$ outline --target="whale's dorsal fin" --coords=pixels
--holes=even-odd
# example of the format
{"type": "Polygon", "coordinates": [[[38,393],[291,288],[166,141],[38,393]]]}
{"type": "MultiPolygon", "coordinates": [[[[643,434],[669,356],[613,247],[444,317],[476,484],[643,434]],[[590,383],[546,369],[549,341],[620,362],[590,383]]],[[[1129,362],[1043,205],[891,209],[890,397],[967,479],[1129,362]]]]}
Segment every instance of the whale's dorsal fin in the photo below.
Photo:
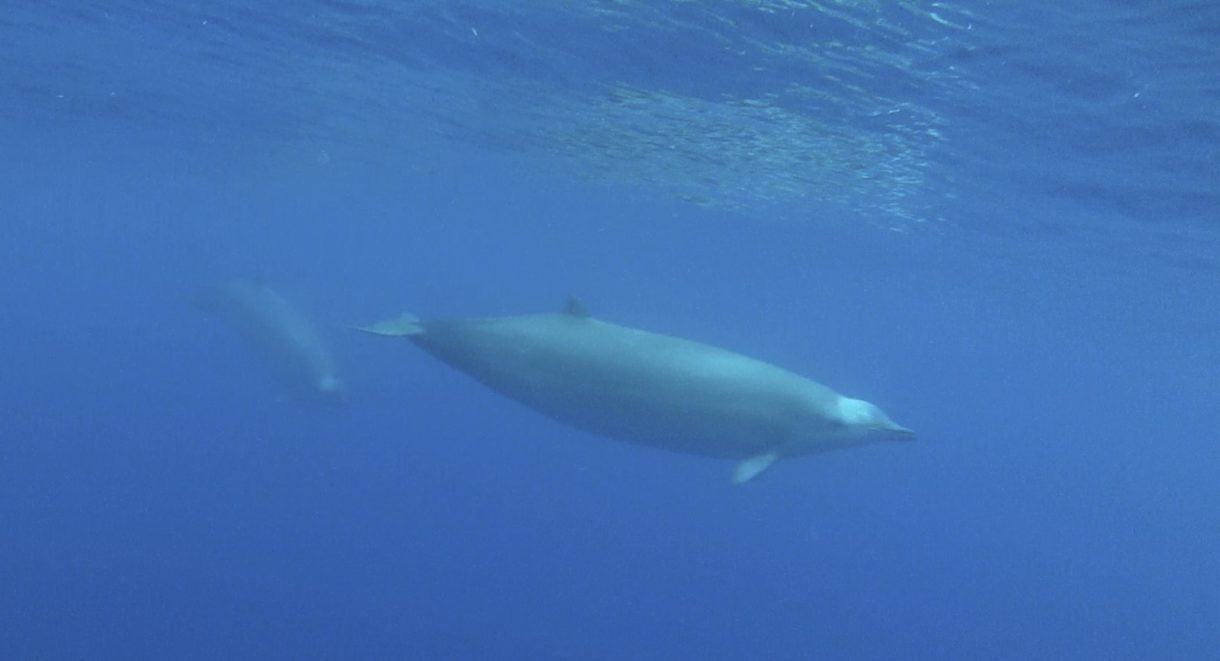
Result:
{"type": "Polygon", "coordinates": [[[567,315],[584,318],[590,317],[590,313],[584,303],[578,298],[574,296],[569,296],[562,309],[562,313],[567,315]]]}
{"type": "Polygon", "coordinates": [[[780,457],[777,453],[771,452],[753,456],[742,461],[735,467],[732,478],[733,484],[741,484],[751,480],[760,474],[780,457]]]}

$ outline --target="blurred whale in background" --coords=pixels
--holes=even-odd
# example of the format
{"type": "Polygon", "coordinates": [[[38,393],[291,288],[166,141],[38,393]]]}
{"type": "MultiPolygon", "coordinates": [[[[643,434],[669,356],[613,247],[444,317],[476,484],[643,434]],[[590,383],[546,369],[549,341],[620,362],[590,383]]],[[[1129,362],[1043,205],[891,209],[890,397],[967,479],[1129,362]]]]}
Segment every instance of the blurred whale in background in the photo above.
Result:
{"type": "Polygon", "coordinates": [[[193,299],[196,305],[205,311],[223,318],[234,326],[254,344],[259,354],[278,375],[285,386],[296,395],[328,403],[342,403],[346,401],[344,383],[339,377],[329,349],[311,321],[293,304],[278,292],[268,286],[244,280],[234,280],[199,291],[193,299]]]}
{"type": "Polygon", "coordinates": [[[473,319],[421,321],[409,315],[360,328],[373,334],[406,338],[429,353],[494,390],[556,420],[613,438],[684,453],[738,459],[732,482],[741,484],[757,476],[778,459],[838,449],[887,439],[912,440],[914,432],[893,422],[883,411],[869,402],[842,396],[830,388],[773,365],[726,350],[683,339],[612,324],[591,317],[580,303],[572,299],[560,313],[473,319]]]}

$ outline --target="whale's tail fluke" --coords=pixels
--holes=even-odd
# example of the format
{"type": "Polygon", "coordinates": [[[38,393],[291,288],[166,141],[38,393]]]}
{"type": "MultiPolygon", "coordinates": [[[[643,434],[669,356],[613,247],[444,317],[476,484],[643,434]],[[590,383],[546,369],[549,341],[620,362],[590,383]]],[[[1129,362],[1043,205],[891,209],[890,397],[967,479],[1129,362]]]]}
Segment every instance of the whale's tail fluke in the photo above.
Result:
{"type": "Polygon", "coordinates": [[[355,329],[377,335],[392,337],[408,337],[422,334],[424,330],[416,316],[404,313],[397,318],[379,322],[366,326],[357,327],[355,329]]]}

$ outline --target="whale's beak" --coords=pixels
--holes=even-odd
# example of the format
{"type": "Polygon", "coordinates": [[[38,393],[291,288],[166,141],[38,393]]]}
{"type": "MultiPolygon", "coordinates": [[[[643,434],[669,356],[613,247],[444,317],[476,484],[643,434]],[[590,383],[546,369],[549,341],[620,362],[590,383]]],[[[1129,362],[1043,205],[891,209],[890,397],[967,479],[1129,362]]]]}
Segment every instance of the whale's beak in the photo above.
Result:
{"type": "Polygon", "coordinates": [[[914,441],[916,438],[915,432],[911,429],[896,424],[886,430],[886,431],[893,436],[895,440],[906,441],[914,441]]]}

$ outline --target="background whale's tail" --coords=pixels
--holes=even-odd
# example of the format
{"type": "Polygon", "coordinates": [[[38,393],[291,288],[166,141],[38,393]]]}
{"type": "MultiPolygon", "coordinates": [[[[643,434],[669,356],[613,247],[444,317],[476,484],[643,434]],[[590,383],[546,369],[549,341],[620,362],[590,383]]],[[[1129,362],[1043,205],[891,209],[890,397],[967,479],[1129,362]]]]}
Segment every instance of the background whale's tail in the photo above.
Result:
{"type": "Polygon", "coordinates": [[[407,337],[422,334],[424,330],[416,316],[404,313],[397,318],[379,322],[366,326],[360,326],[355,329],[377,335],[395,337],[407,337]]]}

